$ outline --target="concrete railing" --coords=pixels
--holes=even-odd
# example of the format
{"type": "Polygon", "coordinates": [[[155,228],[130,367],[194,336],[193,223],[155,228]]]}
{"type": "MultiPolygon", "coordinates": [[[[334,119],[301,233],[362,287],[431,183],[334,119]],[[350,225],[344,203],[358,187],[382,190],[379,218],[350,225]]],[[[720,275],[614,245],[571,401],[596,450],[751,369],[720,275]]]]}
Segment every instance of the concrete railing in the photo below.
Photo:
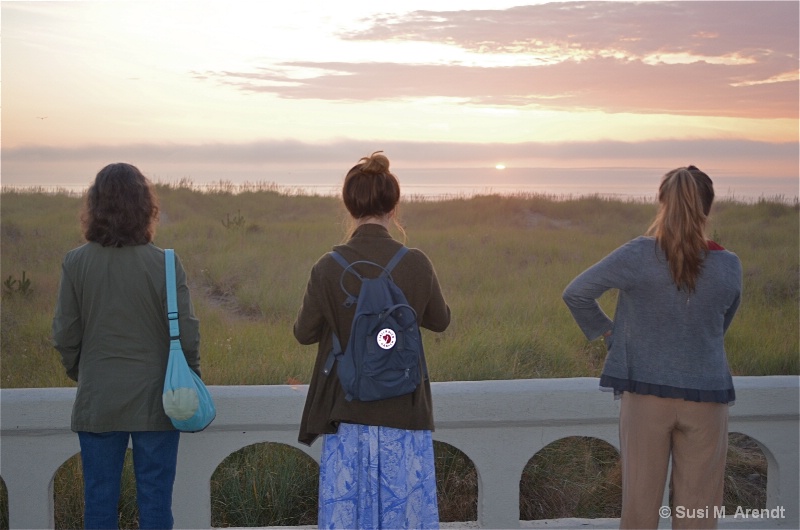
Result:
{"type": "MultiPolygon", "coordinates": [[[[597,379],[589,378],[433,383],[436,431],[433,438],[462,450],[475,464],[479,481],[478,524],[484,528],[519,528],[519,481],[526,463],[547,444],[571,436],[596,437],[618,448],[618,404],[610,395],[598,391],[597,379]]],[[[275,442],[297,447],[319,461],[320,441],[310,449],[295,442],[307,386],[211,386],[218,410],[216,421],[203,433],[182,435],[174,497],[175,528],[209,528],[211,519],[210,478],[219,464],[231,453],[254,443],[275,442]]],[[[53,528],[53,510],[53,477],[59,467],[79,450],[77,437],[68,427],[75,390],[71,388],[48,389],[9,389],[0,391],[0,472],[8,491],[10,528],[53,528]]],[[[790,522],[798,519],[799,419],[800,396],[797,376],[771,376],[767,377],[736,377],[737,403],[730,410],[729,430],[747,435],[759,443],[768,461],[767,508],[783,507],[790,522]]]]}

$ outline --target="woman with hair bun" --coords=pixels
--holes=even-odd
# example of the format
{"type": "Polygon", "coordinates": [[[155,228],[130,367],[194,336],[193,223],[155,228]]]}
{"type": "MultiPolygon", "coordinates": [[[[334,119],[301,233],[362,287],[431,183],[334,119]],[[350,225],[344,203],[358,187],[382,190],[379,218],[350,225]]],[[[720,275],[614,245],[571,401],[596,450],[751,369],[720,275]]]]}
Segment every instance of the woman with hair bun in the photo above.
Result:
{"type": "MultiPolygon", "coordinates": [[[[318,343],[316,360],[301,421],[299,441],[310,446],[319,436],[323,436],[320,472],[318,526],[322,528],[439,528],[432,438],[433,424],[431,392],[424,361],[420,362],[421,382],[412,393],[376,401],[348,400],[336,375],[336,367],[326,376],[323,371],[336,334],[342,345],[347,344],[356,305],[345,307],[346,296],[341,287],[343,268],[330,254],[325,254],[314,264],[294,327],[295,338],[303,345],[318,343]]],[[[347,262],[369,261],[384,267],[404,244],[390,236],[389,227],[393,225],[406,237],[397,220],[400,187],[386,156],[377,152],[361,159],[345,176],[342,192],[343,202],[351,217],[353,225],[347,243],[333,247],[347,262]]],[[[411,248],[391,272],[392,280],[403,292],[416,313],[418,325],[436,332],[444,331],[450,323],[450,310],[444,298],[432,263],[422,251],[411,248]]],[[[360,286],[349,273],[344,280],[356,294],[360,286]]],[[[358,272],[372,278],[379,271],[364,266],[358,272]]]]}
{"type": "Polygon", "coordinates": [[[724,346],[724,336],[739,306],[742,284],[742,268],[738,257],[707,238],[704,230],[714,197],[712,179],[693,165],[669,171],[662,179],[658,193],[659,209],[647,235],[631,240],[579,275],[566,288],[562,297],[588,340],[604,336],[608,352],[599,385],[621,397],[619,426],[623,490],[621,528],[657,528],[670,457],[672,457],[673,528],[716,528],[715,507],[721,506],[728,437],[728,406],[736,400],[724,346]],[[618,300],[613,320],[603,312],[596,300],[609,289],[618,289],[618,300]]]}

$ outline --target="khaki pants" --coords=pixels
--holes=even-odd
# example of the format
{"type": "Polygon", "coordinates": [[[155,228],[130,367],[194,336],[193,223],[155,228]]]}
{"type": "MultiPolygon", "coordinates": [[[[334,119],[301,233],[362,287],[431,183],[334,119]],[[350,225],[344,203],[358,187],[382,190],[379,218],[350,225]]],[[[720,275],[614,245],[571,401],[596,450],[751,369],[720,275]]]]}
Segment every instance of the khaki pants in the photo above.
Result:
{"type": "Polygon", "coordinates": [[[724,478],[728,439],[728,404],[702,403],[625,392],[622,397],[619,428],[622,466],[622,485],[623,491],[621,529],[655,529],[658,525],[670,455],[672,456],[672,527],[677,529],[694,528],[701,529],[716,528],[715,508],[722,505],[724,478]]]}

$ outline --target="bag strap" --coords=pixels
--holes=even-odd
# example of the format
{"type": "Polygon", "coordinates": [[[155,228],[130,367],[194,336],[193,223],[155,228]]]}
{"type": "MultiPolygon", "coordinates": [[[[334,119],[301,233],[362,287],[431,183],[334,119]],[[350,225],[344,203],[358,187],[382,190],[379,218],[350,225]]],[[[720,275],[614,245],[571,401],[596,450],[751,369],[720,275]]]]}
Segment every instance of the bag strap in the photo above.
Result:
{"type": "Polygon", "coordinates": [[[341,254],[334,250],[328,253],[346,270],[349,270],[356,276],[361,280],[361,277],[356,271],[351,269],[351,265],[341,254]]]}
{"type": "Polygon", "coordinates": [[[343,350],[341,346],[340,342],[335,332],[332,336],[333,343],[332,348],[329,353],[324,366],[323,371],[324,375],[330,375],[334,363],[339,356],[343,355],[343,350]]]}
{"type": "Polygon", "coordinates": [[[167,314],[169,322],[170,340],[179,339],[180,335],[178,316],[178,309],[176,291],[176,270],[174,249],[165,249],[165,259],[166,285],[167,291],[167,314]]]}
{"type": "Polygon", "coordinates": [[[402,246],[391,259],[385,267],[382,267],[376,263],[364,260],[357,261],[350,263],[338,252],[334,250],[328,253],[345,269],[350,272],[360,279],[363,278],[351,267],[358,263],[363,263],[370,264],[383,269],[386,274],[390,274],[395,267],[408,251],[408,247],[402,246]]]}
{"type": "Polygon", "coordinates": [[[348,291],[344,285],[344,275],[348,272],[354,275],[358,280],[363,282],[364,278],[353,268],[356,264],[367,264],[382,269],[381,277],[385,276],[391,279],[391,272],[403,257],[409,250],[406,246],[402,246],[395,254],[385,267],[371,261],[361,260],[350,263],[339,253],[334,250],[329,253],[334,260],[341,265],[344,270],[340,279],[340,287],[347,296],[343,306],[350,307],[357,302],[357,297],[348,291]]]}
{"type": "Polygon", "coordinates": [[[386,266],[385,268],[386,272],[390,274],[394,268],[405,255],[409,250],[406,246],[402,246],[397,252],[386,266]]]}

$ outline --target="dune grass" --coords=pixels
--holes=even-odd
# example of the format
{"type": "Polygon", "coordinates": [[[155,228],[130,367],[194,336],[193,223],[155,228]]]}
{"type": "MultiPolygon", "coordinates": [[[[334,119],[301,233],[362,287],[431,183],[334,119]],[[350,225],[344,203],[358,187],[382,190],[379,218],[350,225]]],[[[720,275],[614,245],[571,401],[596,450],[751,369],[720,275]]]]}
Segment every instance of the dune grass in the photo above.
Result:
{"type": "MultiPolygon", "coordinates": [[[[454,317],[450,328],[440,335],[424,332],[429,371],[434,381],[599,376],[605,354],[603,344],[586,342],[560,298],[569,280],[610,251],[646,230],[655,212],[655,204],[594,197],[518,196],[458,197],[441,201],[410,201],[400,205],[409,245],[423,249],[433,262],[454,317]]],[[[338,199],[281,192],[268,185],[241,188],[224,183],[207,193],[185,183],[158,186],[162,212],[155,244],[177,250],[187,271],[195,307],[202,325],[202,365],[205,382],[214,385],[246,385],[308,383],[316,349],[297,345],[291,330],[311,266],[321,255],[346,237],[346,217],[338,199]]],[[[2,310],[0,317],[0,388],[71,386],[50,343],[50,327],[63,254],[82,243],[78,222],[81,197],[38,190],[3,191],[0,199],[2,310]]],[[[725,341],[734,375],[798,374],[799,237],[798,203],[766,199],[752,203],[719,200],[712,211],[709,232],[716,241],[740,255],[744,269],[743,303],[725,341]]],[[[542,518],[563,516],[606,517],[618,510],[616,454],[595,440],[568,440],[565,446],[547,447],[527,466],[521,485],[523,518],[542,518]],[[582,470],[560,485],[546,482],[571,468],[582,470]]],[[[260,503],[274,494],[267,476],[236,476],[252,466],[300,477],[307,492],[314,490],[314,466],[267,443],[232,454],[215,475],[212,499],[215,520],[221,525],[241,525],[261,513],[259,524],[299,524],[313,519],[309,507],[299,508],[290,517],[260,503]],[[245,499],[244,489],[257,492],[247,514],[234,519],[234,504],[245,499]]],[[[455,449],[436,445],[442,521],[474,520],[477,484],[471,464],[455,449]]],[[[763,503],[762,454],[745,439],[732,437],[729,491],[744,503],[763,503]]],[[[72,468],[56,486],[56,497],[63,496],[76,479],[72,468]]],[[[608,293],[600,302],[612,314],[616,294],[608,293]]],[[[75,499],[69,515],[59,528],[74,525],[75,499]]],[[[284,499],[311,494],[291,492],[284,499]]]]}
{"type": "MultiPolygon", "coordinates": [[[[589,197],[560,200],[539,196],[482,196],[441,201],[407,202],[400,207],[410,246],[420,247],[431,257],[454,316],[447,332],[426,335],[429,369],[435,381],[598,375],[602,361],[586,355],[595,349],[587,344],[560,298],[561,291],[576,274],[648,227],[655,211],[654,204],[589,197]]],[[[287,195],[270,190],[230,193],[224,185],[215,193],[202,193],[186,186],[159,186],[163,217],[155,241],[161,247],[175,247],[186,268],[197,312],[202,322],[204,377],[209,384],[283,384],[290,378],[308,383],[314,350],[297,344],[290,332],[311,266],[319,257],[346,236],[345,216],[337,198],[287,195]],[[225,220],[242,218],[238,226],[225,220]]],[[[48,338],[63,253],[82,243],[77,220],[81,199],[61,194],[2,192],[2,276],[17,288],[2,287],[2,388],[69,386],[48,338]],[[22,275],[31,282],[27,293],[18,290],[22,275]]],[[[735,375],[798,374],[798,205],[763,201],[751,204],[719,201],[712,212],[710,234],[741,257],[744,269],[744,300],[725,343],[735,375]]],[[[613,292],[602,303],[613,313],[613,292]]]]}

